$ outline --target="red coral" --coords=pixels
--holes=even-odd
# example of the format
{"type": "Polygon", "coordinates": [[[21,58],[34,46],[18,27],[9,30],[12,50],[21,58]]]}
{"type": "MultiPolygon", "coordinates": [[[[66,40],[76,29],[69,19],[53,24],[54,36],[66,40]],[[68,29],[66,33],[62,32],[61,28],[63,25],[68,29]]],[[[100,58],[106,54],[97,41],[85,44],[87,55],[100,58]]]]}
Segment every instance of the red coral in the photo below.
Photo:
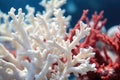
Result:
{"type": "Polygon", "coordinates": [[[70,32],[70,35],[68,36],[66,36],[65,40],[68,40],[69,39],[71,43],[73,39],[74,34],[75,36],[75,31],[76,29],[80,29],[80,24],[79,26],[80,21],[86,20],[87,17],[86,17],[88,13],[88,10],[84,10],[82,16],[78,22],[75,26],[70,32]]]}
{"type": "MultiPolygon", "coordinates": [[[[83,13],[82,17],[80,19],[73,29],[70,31],[70,35],[66,37],[65,41],[66,40],[69,39],[70,41],[71,42],[72,42],[72,38],[75,34],[75,30],[78,29],[80,29],[79,24],[80,21],[84,21],[91,27],[91,31],[89,36],[87,36],[83,42],[84,43],[79,43],[79,45],[76,45],[76,48],[72,50],[73,55],[77,55],[79,53],[79,49],[84,47],[85,48],[90,46],[93,47],[93,51],[96,53],[94,59],[93,57],[90,61],[91,63],[95,63],[96,64],[96,68],[97,68],[96,72],[88,72],[87,75],[82,76],[80,75],[78,79],[79,80],[84,80],[84,78],[86,78],[85,80],[119,80],[120,74],[120,61],[119,63],[120,59],[120,33],[116,33],[113,37],[110,37],[100,31],[101,29],[105,24],[107,20],[107,19],[102,20],[103,16],[103,11],[99,12],[101,13],[99,14],[98,15],[96,11],[92,17],[91,21],[93,22],[93,25],[90,25],[90,22],[88,18],[87,19],[88,10],[84,10],[83,13]],[[104,46],[108,45],[106,46],[108,46],[115,51],[114,52],[113,54],[116,54],[117,57],[115,63],[113,60],[112,62],[111,56],[110,58],[107,52],[108,48],[104,46]],[[96,45],[98,41],[100,41],[105,44],[106,44],[106,45],[102,45],[102,50],[97,47],[96,45]],[[101,23],[99,26],[98,23],[101,22],[101,23]],[[104,55],[101,54],[103,53],[104,55]],[[104,52],[101,52],[102,51],[104,52]]],[[[120,28],[119,29],[120,31],[120,28]]]]}

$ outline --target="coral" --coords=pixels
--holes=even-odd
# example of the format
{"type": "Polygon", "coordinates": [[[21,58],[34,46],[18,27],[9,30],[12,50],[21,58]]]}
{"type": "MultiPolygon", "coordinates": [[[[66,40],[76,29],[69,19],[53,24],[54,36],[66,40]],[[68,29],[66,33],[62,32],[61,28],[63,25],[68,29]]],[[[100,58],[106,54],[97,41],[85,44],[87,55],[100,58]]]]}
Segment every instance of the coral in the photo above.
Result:
{"type": "MultiPolygon", "coordinates": [[[[105,24],[107,20],[105,18],[102,22],[103,14],[103,12],[100,12],[99,16],[95,11],[95,15],[94,13],[90,22],[89,19],[87,17],[85,12],[83,12],[83,15],[85,15],[84,20],[90,27],[91,28],[90,35],[86,36],[86,37],[83,42],[77,45],[75,49],[72,50],[72,51],[74,55],[78,55],[78,51],[82,48],[86,48],[90,46],[93,48],[93,52],[95,52],[96,53],[94,57],[90,60],[91,63],[95,63],[96,65],[96,69],[97,69],[95,73],[93,72],[88,72],[87,75],[81,76],[80,76],[78,80],[80,79],[81,80],[87,79],[88,80],[119,80],[120,74],[119,76],[120,72],[119,73],[120,66],[120,61],[119,63],[120,57],[120,44],[119,46],[120,40],[120,31],[119,27],[115,29],[117,29],[117,32],[114,28],[113,28],[108,31],[112,34],[109,35],[104,34],[106,33],[101,32],[102,27],[104,27],[104,23],[105,24]],[[100,42],[99,47],[97,44],[100,42]],[[112,32],[114,32],[113,35],[112,32]],[[92,25],[91,23],[92,21],[92,25]],[[116,34],[115,32],[116,31],[116,34]]],[[[72,42],[72,40],[70,37],[72,36],[67,36],[69,37],[67,38],[70,39],[72,42]]],[[[74,32],[71,32],[72,35],[73,37],[74,36],[74,32]]],[[[78,23],[77,25],[77,29],[79,29],[78,23]]],[[[73,31],[76,29],[76,25],[75,28],[74,27],[73,31]]],[[[80,20],[81,22],[81,19],[80,20]]]]}
{"type": "Polygon", "coordinates": [[[66,3],[66,0],[52,0],[48,1],[44,0],[39,4],[42,5],[45,9],[46,10],[42,12],[44,13],[37,12],[39,13],[35,14],[35,9],[27,4],[26,9],[28,12],[27,14],[23,13],[21,8],[19,9],[17,14],[15,14],[16,9],[12,8],[11,8],[8,14],[8,15],[1,12],[0,13],[1,14],[0,19],[3,20],[0,25],[1,26],[0,33],[0,46],[0,80],[55,80],[68,80],[72,77],[70,76],[76,77],[73,79],[80,80],[119,80],[120,74],[120,61],[119,63],[120,57],[120,30],[119,26],[108,30],[108,36],[107,34],[102,32],[102,29],[106,23],[107,19],[103,19],[103,11],[101,11],[98,15],[96,11],[92,16],[92,19],[87,18],[88,10],[84,10],[82,15],[79,21],[69,33],[66,32],[66,28],[68,27],[71,16],[66,17],[63,15],[65,11],[60,8],[62,5],[66,3]],[[2,42],[9,43],[12,48],[12,49],[7,46],[3,45],[2,42]],[[117,30],[116,34],[115,30],[117,30]]]}
{"type": "Polygon", "coordinates": [[[72,41],[66,38],[67,35],[69,35],[66,31],[66,29],[69,23],[70,17],[70,16],[66,17],[62,15],[66,12],[60,8],[66,1],[67,0],[52,0],[48,1],[44,0],[40,3],[45,9],[46,10],[42,13],[38,13],[34,15],[35,10],[27,4],[26,8],[29,12],[27,14],[23,13],[21,8],[19,9],[17,14],[15,14],[16,9],[12,8],[11,8],[8,14],[0,13],[5,15],[5,17],[0,17],[4,19],[3,23],[1,23],[1,29],[0,34],[1,32],[0,40],[3,41],[9,42],[12,47],[14,52],[13,52],[3,44],[0,44],[0,79],[3,80],[55,80],[64,80],[68,79],[71,74],[73,74],[77,77],[79,77],[79,74],[84,75],[88,73],[86,72],[92,71],[92,72],[96,71],[96,67],[95,63],[91,63],[90,60],[95,54],[93,51],[93,48],[89,46],[88,48],[82,48],[78,51],[78,55],[74,55],[72,52],[73,49],[77,47],[75,46],[80,43],[79,41],[89,35],[90,33],[91,28],[88,27],[88,25],[84,24],[81,19],[78,24],[77,27],[79,26],[80,29],[74,29],[74,35],[71,35],[72,41]],[[10,21],[9,17],[11,17],[10,21]],[[6,28],[9,27],[8,29],[6,28]]]}

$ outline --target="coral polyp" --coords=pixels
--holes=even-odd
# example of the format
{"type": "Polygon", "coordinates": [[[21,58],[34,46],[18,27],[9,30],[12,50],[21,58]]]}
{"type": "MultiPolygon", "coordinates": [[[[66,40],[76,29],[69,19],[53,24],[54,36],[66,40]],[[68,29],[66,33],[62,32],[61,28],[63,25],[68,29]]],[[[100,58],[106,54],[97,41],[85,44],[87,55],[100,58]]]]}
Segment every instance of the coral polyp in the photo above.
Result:
{"type": "Polygon", "coordinates": [[[40,3],[45,9],[46,10],[42,12],[44,13],[35,13],[35,9],[27,4],[26,9],[29,13],[25,14],[20,7],[18,10],[16,15],[16,10],[15,8],[11,8],[7,15],[1,12],[0,13],[1,14],[0,19],[3,20],[0,25],[1,26],[0,33],[0,40],[2,43],[0,43],[0,80],[69,80],[72,76],[77,80],[119,80],[120,74],[120,61],[119,63],[120,57],[120,28],[115,28],[119,30],[111,37],[101,31],[102,27],[104,27],[105,24],[107,20],[105,18],[103,21],[103,11],[100,12],[100,14],[94,13],[91,20],[89,20],[87,16],[88,12],[88,10],[84,10],[82,15],[79,21],[69,33],[65,32],[68,30],[66,30],[69,25],[69,21],[72,17],[70,16],[65,17],[64,14],[65,10],[63,10],[59,7],[66,3],[66,0],[52,0],[48,1],[44,0],[40,3]],[[5,46],[4,42],[8,43],[12,47],[5,46]]]}

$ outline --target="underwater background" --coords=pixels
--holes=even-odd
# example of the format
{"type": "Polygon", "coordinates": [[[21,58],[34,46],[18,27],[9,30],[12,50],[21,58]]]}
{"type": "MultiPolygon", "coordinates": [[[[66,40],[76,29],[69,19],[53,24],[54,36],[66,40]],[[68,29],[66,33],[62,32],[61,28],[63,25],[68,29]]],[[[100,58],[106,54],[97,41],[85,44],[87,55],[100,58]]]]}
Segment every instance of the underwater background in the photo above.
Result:
{"type": "MultiPolygon", "coordinates": [[[[83,10],[85,9],[89,9],[89,12],[88,17],[91,18],[91,16],[96,10],[99,14],[100,11],[104,10],[104,17],[108,19],[107,24],[105,25],[107,29],[110,27],[114,26],[115,25],[119,25],[120,23],[120,8],[119,3],[120,5],[120,0],[67,0],[67,4],[66,4],[62,7],[66,9],[65,15],[72,15],[71,24],[70,22],[70,27],[74,27],[74,26],[77,22],[81,16],[83,10]]],[[[36,12],[37,11],[42,11],[43,9],[44,8],[39,5],[39,2],[41,2],[41,0],[0,0],[0,10],[5,13],[9,13],[8,12],[12,6],[13,7],[17,9],[20,8],[22,8],[24,12],[26,12],[25,7],[27,4],[33,7],[35,7],[36,12]]]]}

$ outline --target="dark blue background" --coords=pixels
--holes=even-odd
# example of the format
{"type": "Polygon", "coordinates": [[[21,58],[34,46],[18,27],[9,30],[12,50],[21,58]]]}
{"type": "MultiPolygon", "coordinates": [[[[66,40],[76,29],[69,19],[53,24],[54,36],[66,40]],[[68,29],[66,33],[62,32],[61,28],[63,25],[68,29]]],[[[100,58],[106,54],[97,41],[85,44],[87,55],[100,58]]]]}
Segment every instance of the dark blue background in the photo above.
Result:
{"type": "MultiPolygon", "coordinates": [[[[76,24],[79,19],[81,15],[83,10],[85,9],[89,9],[89,13],[88,15],[90,19],[91,15],[92,13],[93,15],[94,11],[96,11],[101,12],[99,11],[104,10],[104,17],[108,19],[106,26],[108,28],[112,26],[120,24],[120,0],[68,0],[66,5],[62,6],[65,8],[66,8],[66,14],[64,15],[68,15],[68,14],[72,15],[71,26],[72,27],[76,24]]],[[[8,13],[8,11],[9,11],[11,7],[13,7],[17,9],[19,8],[23,8],[23,11],[26,12],[25,9],[25,5],[28,4],[33,7],[35,7],[36,12],[37,11],[41,11],[44,9],[40,6],[39,5],[38,3],[42,0],[0,0],[0,10],[6,13],[8,13]]]]}

